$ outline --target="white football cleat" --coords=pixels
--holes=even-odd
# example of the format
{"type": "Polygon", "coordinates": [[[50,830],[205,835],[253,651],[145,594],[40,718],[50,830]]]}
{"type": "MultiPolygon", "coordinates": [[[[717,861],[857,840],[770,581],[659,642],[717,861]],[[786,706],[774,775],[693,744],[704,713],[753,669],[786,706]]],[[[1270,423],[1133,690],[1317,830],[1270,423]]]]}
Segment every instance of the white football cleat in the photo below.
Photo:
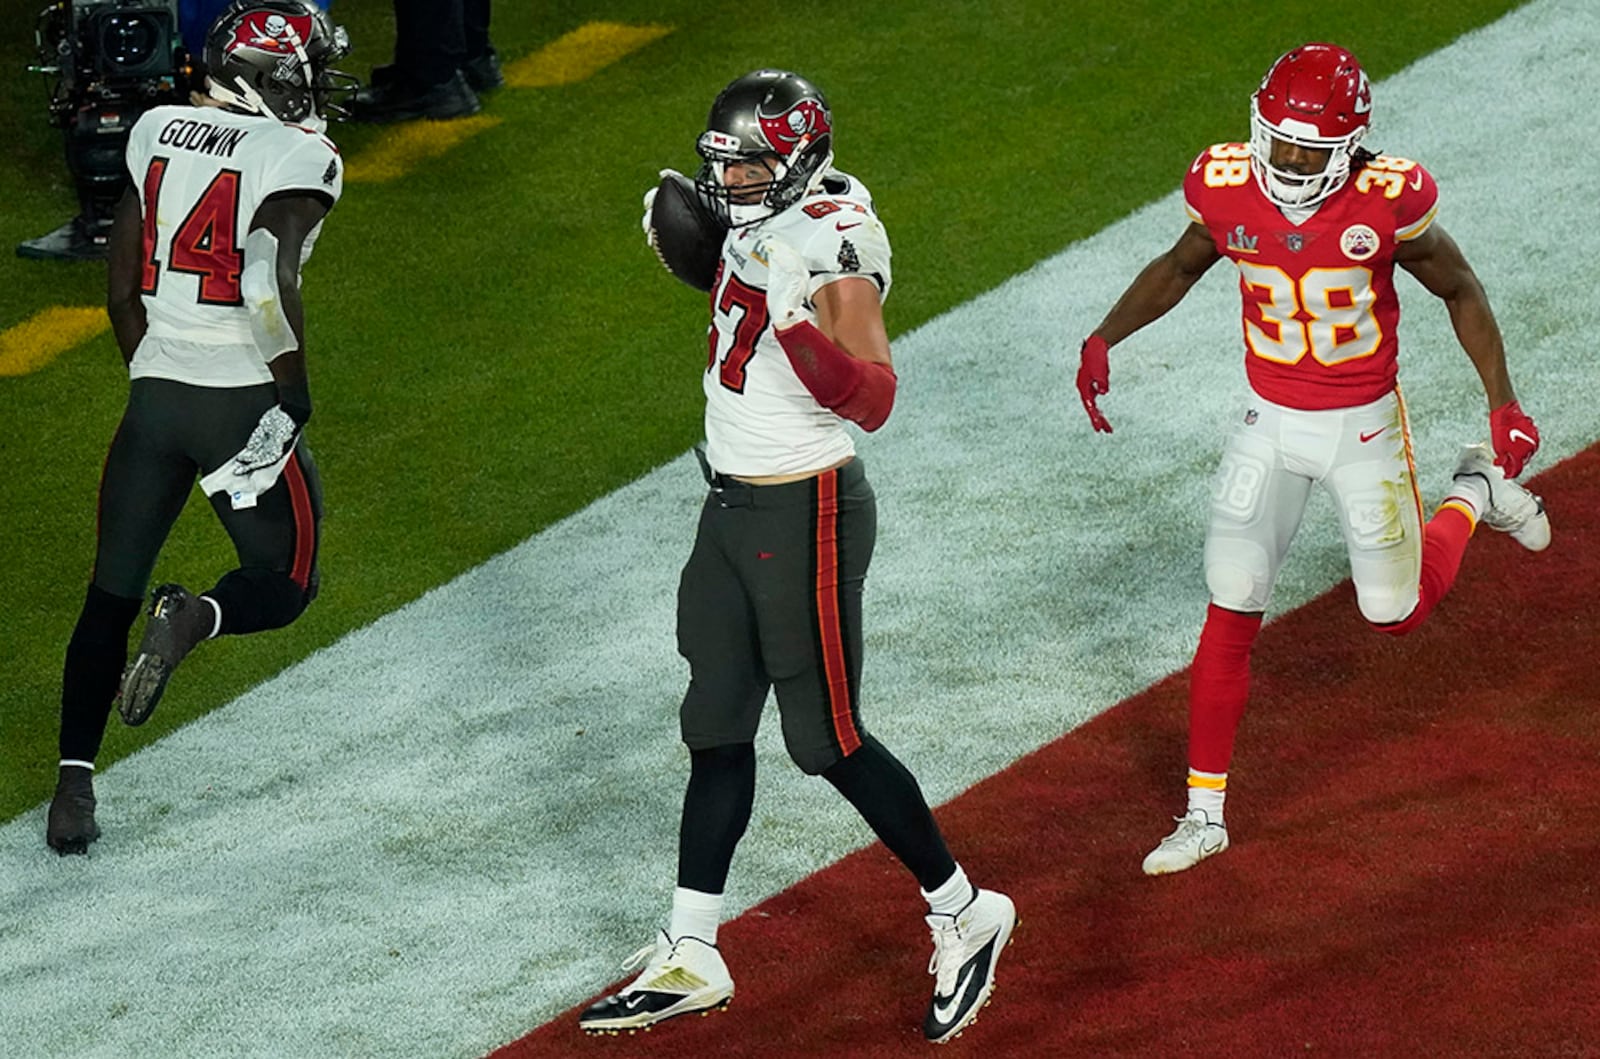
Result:
{"type": "Polygon", "coordinates": [[[1493,452],[1482,443],[1464,446],[1454,477],[1478,476],[1487,484],[1489,496],[1489,509],[1481,514],[1481,521],[1493,529],[1510,534],[1517,542],[1530,551],[1542,551],[1550,545],[1552,533],[1542,500],[1515,481],[1507,478],[1501,468],[1495,465],[1493,452]]]}
{"type": "Polygon", "coordinates": [[[688,935],[674,940],[660,930],[654,945],[639,950],[622,965],[628,971],[643,964],[643,972],[618,993],[596,1002],[583,1012],[578,1023],[585,1032],[595,1033],[639,1030],[669,1018],[698,1011],[704,1013],[727,1006],[734,994],[734,983],[717,947],[688,935]]]}
{"type": "Polygon", "coordinates": [[[942,1044],[956,1037],[973,1022],[992,994],[997,960],[1010,938],[1017,920],[1014,904],[1004,893],[975,889],[974,898],[956,915],[929,914],[925,918],[931,930],[934,949],[927,970],[937,979],[924,1025],[927,1040],[942,1044]]]}
{"type": "Polygon", "coordinates": [[[1228,833],[1222,822],[1212,822],[1203,809],[1190,809],[1184,817],[1175,818],[1178,827],[1161,841],[1144,859],[1142,867],[1144,873],[1151,876],[1175,873],[1189,869],[1204,859],[1226,850],[1229,845],[1228,833]]]}

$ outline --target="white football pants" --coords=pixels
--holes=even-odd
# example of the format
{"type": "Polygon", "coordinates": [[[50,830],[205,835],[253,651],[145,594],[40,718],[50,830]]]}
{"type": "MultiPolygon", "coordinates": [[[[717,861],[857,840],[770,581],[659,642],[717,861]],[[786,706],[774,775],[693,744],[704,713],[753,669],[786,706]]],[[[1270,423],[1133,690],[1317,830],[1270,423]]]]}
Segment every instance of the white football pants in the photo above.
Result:
{"type": "Polygon", "coordinates": [[[1382,624],[1404,620],[1417,605],[1422,561],[1423,520],[1403,402],[1398,391],[1360,407],[1318,411],[1291,409],[1251,395],[1246,415],[1227,442],[1214,483],[1203,565],[1213,603],[1240,612],[1264,611],[1291,542],[1303,518],[1313,484],[1328,492],[1338,511],[1360,609],[1367,621],[1382,624]]]}

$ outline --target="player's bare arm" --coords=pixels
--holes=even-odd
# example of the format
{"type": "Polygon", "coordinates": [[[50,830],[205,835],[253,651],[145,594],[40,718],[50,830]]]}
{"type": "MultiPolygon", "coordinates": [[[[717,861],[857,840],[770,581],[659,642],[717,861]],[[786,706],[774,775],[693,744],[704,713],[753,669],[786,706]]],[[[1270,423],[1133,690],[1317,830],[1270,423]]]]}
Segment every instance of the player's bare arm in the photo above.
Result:
{"type": "Polygon", "coordinates": [[[139,195],[131,186],[117,204],[109,244],[107,309],[115,337],[125,363],[130,363],[147,327],[146,313],[141,294],[141,275],[143,262],[142,217],[139,195]]]}
{"type": "Polygon", "coordinates": [[[883,318],[878,287],[866,278],[847,277],[828,284],[817,291],[813,297],[817,315],[817,327],[844,351],[859,360],[892,368],[889,343],[883,318]]]}
{"type": "Polygon", "coordinates": [[[1499,408],[1516,399],[1507,369],[1502,336],[1483,287],[1456,243],[1440,224],[1436,223],[1421,235],[1396,247],[1395,261],[1446,304],[1456,336],[1481,377],[1491,410],[1499,408]]]}
{"type": "Polygon", "coordinates": [[[1101,323],[1082,345],[1076,385],[1085,410],[1095,432],[1112,433],[1112,426],[1097,406],[1098,397],[1109,393],[1109,347],[1170,311],[1221,256],[1208,230],[1198,223],[1191,223],[1169,250],[1152,261],[1138,274],[1101,323]]]}
{"type": "Polygon", "coordinates": [[[1191,223],[1167,252],[1154,259],[1140,272],[1093,333],[1111,346],[1170,311],[1221,256],[1208,230],[1200,224],[1191,223]]]}

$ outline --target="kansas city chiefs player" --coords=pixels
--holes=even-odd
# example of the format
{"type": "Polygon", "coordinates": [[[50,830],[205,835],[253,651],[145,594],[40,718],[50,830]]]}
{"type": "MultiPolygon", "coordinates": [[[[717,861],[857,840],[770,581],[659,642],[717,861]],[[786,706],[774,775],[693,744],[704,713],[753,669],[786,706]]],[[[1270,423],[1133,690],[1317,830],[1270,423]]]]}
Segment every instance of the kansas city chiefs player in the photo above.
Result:
{"type": "MultiPolygon", "coordinates": [[[[873,431],[889,417],[897,385],[880,305],[891,285],[889,241],[865,187],[833,166],[833,117],[821,92],[807,80],[787,71],[760,70],[734,80],[716,99],[697,147],[705,163],[695,184],[706,208],[727,227],[710,293],[711,326],[703,382],[707,403],[703,460],[710,488],[678,594],[678,643],[692,670],[679,718],[692,765],[682,814],[677,884],[667,925],[637,957],[643,971],[617,994],[595,1002],[579,1018],[591,1033],[641,1028],[680,1014],[720,1007],[735,988],[716,941],[729,863],[750,818],[755,786],[755,734],[769,690],[775,690],[787,749],[799,768],[835,786],[915,877],[928,904],[935,982],[923,1029],[930,1041],[948,1041],[972,1022],[991,994],[997,961],[1015,926],[1015,909],[1006,895],[975,887],[951,855],[913,775],[863,727],[858,699],[862,648],[862,589],[875,540],[876,504],[846,420],[873,431]]],[[[659,242],[668,232],[652,235],[665,262],[684,258],[659,242]]],[[[647,196],[647,231],[655,212],[647,196]]]]}
{"type": "Polygon", "coordinates": [[[1251,649],[1273,586],[1314,484],[1327,491],[1340,513],[1359,609],[1379,631],[1402,635],[1417,627],[1449,590],[1479,520],[1537,552],[1548,546],[1551,530],[1541,501],[1514,481],[1538,447],[1539,431],[1518,404],[1507,370],[1502,339],[1482,286],[1456,244],[1437,221],[1438,192],[1432,176],[1416,161],[1371,153],[1361,147],[1371,119],[1372,93],[1366,74],[1348,50],[1311,42],[1278,58],[1252,97],[1250,142],[1213,145],[1196,157],[1183,183],[1190,224],[1173,247],[1146,266],[1083,345],[1076,386],[1095,431],[1112,432],[1097,402],[1109,391],[1108,348],[1171,309],[1218,259],[1226,257],[1238,268],[1249,393],[1245,411],[1227,442],[1214,486],[1204,562],[1211,601],[1191,671],[1188,806],[1176,829],[1143,860],[1150,875],[1186,870],[1230,844],[1222,810],[1235,732],[1247,700],[1251,649]],[[1458,339],[1487,392],[1491,444],[1463,448],[1450,491],[1425,526],[1398,377],[1396,264],[1446,303],[1458,339]]]}

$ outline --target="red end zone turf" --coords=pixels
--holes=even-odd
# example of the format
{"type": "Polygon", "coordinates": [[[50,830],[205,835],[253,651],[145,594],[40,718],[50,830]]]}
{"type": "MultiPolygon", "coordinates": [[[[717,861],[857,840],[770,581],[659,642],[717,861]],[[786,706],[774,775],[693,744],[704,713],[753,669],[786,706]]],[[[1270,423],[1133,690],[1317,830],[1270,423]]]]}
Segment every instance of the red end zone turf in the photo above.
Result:
{"type": "MultiPolygon", "coordinates": [[[[1480,527],[1453,592],[1420,631],[1400,641],[1367,630],[1347,583],[1265,627],[1255,655],[1255,682],[1230,780],[1231,850],[1185,874],[1144,878],[1138,864],[1183,806],[1186,674],[1177,674],[968,791],[938,811],[951,845],[975,879],[1011,893],[1023,920],[999,969],[995,1002],[943,1055],[1597,1055],[1600,935],[1600,745],[1600,447],[1571,459],[1533,481],[1550,509],[1556,539],[1548,552],[1532,556],[1506,537],[1480,527]]],[[[727,1012],[670,1021],[632,1037],[585,1039],[570,1012],[495,1053],[496,1059],[605,1054],[636,1056],[928,1055],[919,1027],[931,984],[921,902],[910,879],[877,844],[809,878],[722,928],[720,940],[739,990],[727,1012]]]]}

